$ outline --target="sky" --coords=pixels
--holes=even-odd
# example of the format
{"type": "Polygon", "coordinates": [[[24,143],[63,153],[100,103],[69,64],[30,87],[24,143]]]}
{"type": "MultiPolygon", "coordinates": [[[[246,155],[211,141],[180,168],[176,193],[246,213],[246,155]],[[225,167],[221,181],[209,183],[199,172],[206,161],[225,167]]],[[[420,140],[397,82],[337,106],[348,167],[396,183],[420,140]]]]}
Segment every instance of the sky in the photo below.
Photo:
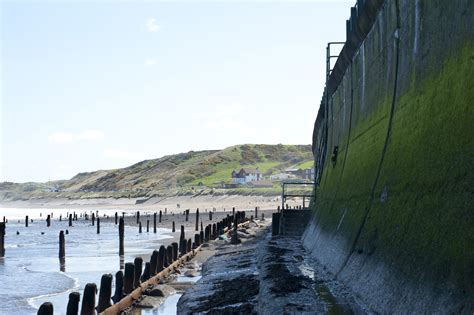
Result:
{"type": "Polygon", "coordinates": [[[332,0],[282,1],[259,0],[251,1],[126,1],[96,0],[72,1],[0,0],[0,181],[22,182],[67,179],[80,172],[125,167],[140,161],[192,150],[217,149],[245,143],[278,144],[310,144],[313,127],[324,87],[327,41],[345,41],[345,22],[355,1],[332,0]]]}

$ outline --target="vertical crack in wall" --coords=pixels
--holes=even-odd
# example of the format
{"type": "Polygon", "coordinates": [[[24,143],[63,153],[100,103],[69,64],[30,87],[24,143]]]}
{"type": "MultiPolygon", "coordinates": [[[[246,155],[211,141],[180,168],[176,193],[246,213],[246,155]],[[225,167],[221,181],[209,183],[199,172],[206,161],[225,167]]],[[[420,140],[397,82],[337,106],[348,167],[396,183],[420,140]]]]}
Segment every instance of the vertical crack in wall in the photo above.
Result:
{"type": "Polygon", "coordinates": [[[369,213],[370,212],[375,195],[375,191],[380,177],[381,169],[383,164],[389,141],[391,133],[396,99],[398,80],[399,64],[400,42],[400,29],[401,25],[400,18],[400,12],[399,1],[397,0],[395,2],[396,7],[397,21],[397,27],[394,35],[395,55],[395,63],[394,84],[392,100],[391,104],[389,120],[384,145],[381,153],[381,157],[377,168],[376,177],[371,190],[371,194],[369,202],[366,208],[365,214],[362,223],[359,228],[352,244],[349,252],[347,256],[342,265],[338,271],[335,276],[337,278],[338,276],[346,266],[350,258],[353,254],[358,241],[363,230],[366,224],[369,213]]]}

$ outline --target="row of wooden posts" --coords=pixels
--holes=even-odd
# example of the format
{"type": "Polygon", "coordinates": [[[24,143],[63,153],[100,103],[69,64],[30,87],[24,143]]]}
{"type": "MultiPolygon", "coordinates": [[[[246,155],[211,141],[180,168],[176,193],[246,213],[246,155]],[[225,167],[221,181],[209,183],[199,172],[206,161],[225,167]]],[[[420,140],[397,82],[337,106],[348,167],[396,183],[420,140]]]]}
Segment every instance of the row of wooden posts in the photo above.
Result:
{"type": "MultiPolygon", "coordinates": [[[[232,214],[215,223],[208,225],[204,229],[201,221],[201,232],[194,234],[194,241],[190,238],[186,240],[184,227],[182,224],[179,244],[174,242],[166,247],[162,245],[158,250],[154,250],[149,261],[144,266],[142,257],[136,257],[133,262],[126,262],[123,273],[120,269],[115,275],[115,291],[112,297],[112,284],[113,278],[112,274],[104,274],[101,279],[98,302],[96,307],[96,299],[97,287],[95,283],[89,283],[85,284],[80,315],[90,315],[103,312],[107,313],[107,309],[112,310],[126,296],[138,288],[142,288],[143,284],[151,284],[149,280],[164,277],[164,271],[168,273],[177,266],[177,262],[185,258],[202,244],[219,237],[234,226],[234,232],[232,238],[232,243],[236,242],[237,235],[236,230],[239,223],[245,222],[245,211],[236,211],[234,207],[232,214]]],[[[80,292],[71,292],[69,296],[66,313],[68,315],[79,315],[80,292]]],[[[124,255],[124,219],[122,216],[119,221],[119,254],[124,255]]],[[[54,310],[52,303],[46,302],[39,307],[37,315],[52,315],[54,310]]],[[[64,232],[60,230],[59,239],[59,255],[60,259],[65,257],[65,247],[64,232]]],[[[198,232],[199,211],[197,211],[195,228],[198,232]]],[[[107,314],[119,313],[115,309],[107,314]]],[[[120,312],[122,307],[129,307],[128,302],[126,306],[120,305],[120,312]]],[[[2,229],[2,224],[0,224],[0,236],[2,229]]],[[[254,214],[257,215],[257,207],[254,214]]],[[[212,212],[209,215],[212,220],[212,212]]]]}

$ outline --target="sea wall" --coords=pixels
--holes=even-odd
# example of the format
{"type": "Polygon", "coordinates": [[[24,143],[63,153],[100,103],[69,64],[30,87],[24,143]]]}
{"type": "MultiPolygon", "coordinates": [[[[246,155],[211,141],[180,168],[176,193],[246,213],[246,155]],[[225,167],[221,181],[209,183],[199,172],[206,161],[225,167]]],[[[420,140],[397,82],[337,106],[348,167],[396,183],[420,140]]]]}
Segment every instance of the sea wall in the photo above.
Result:
{"type": "MultiPolygon", "coordinates": [[[[327,86],[316,121],[313,136],[313,149],[318,170],[316,199],[311,205],[313,217],[303,236],[304,246],[338,279],[350,287],[373,311],[396,313],[474,313],[474,84],[474,0],[398,0],[358,1],[359,10],[372,3],[379,3],[375,17],[359,40],[352,54],[342,53],[327,86]]],[[[353,10],[346,45],[352,40],[357,12],[353,10]]]]}

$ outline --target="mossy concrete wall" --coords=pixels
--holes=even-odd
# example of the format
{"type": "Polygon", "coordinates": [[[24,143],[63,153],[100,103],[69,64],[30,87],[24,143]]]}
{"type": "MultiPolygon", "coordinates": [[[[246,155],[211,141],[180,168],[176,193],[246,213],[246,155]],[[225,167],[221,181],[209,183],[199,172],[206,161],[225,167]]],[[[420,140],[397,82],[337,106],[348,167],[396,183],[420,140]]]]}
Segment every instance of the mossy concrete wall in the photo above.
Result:
{"type": "Polygon", "coordinates": [[[339,279],[351,288],[373,311],[397,313],[474,313],[474,22],[474,0],[385,0],[372,28],[353,59],[336,91],[328,99],[327,111],[315,126],[313,147],[316,154],[327,121],[328,132],[325,162],[316,201],[312,203],[313,217],[303,236],[304,246],[339,279]],[[329,160],[335,145],[339,147],[336,164],[329,160]]]}

